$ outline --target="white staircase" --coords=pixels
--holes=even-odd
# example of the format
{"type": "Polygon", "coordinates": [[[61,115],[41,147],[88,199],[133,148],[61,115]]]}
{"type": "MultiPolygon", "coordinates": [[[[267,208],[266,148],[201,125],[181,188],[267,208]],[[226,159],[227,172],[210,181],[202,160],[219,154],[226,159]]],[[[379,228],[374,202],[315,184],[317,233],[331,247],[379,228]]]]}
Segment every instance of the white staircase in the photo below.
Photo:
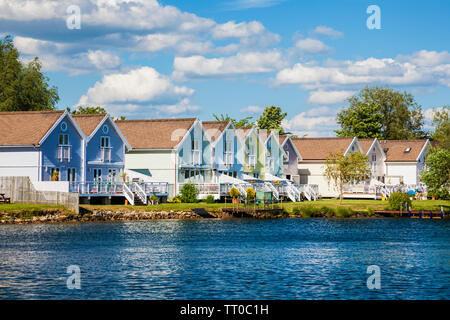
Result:
{"type": "Polygon", "coordinates": [[[267,186],[267,187],[273,194],[276,200],[279,200],[279,194],[278,190],[274,187],[272,183],[269,182],[265,182],[264,185],[267,186]]]}
{"type": "Polygon", "coordinates": [[[291,184],[287,184],[285,188],[285,190],[289,199],[293,202],[297,202],[297,201],[299,198],[299,193],[297,189],[291,184]]]}
{"type": "Polygon", "coordinates": [[[142,201],[142,204],[147,205],[147,196],[145,192],[139,184],[135,182],[134,184],[133,182],[133,188],[132,188],[135,195],[137,195],[140,200],[141,203],[142,201]]]}
{"type": "Polygon", "coordinates": [[[130,188],[124,183],[123,186],[123,193],[125,197],[131,205],[134,205],[134,195],[130,188]]]}
{"type": "Polygon", "coordinates": [[[247,193],[243,186],[240,184],[233,184],[233,188],[234,187],[238,190],[242,197],[247,198],[247,193]]]}

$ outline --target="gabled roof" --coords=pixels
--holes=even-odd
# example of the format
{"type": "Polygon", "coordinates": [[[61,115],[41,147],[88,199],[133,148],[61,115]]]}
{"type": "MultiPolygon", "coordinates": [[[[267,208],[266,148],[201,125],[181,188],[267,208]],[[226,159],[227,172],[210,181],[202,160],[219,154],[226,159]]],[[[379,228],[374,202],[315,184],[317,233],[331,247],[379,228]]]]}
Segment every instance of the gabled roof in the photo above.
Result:
{"type": "Polygon", "coordinates": [[[185,118],[183,119],[158,119],[136,120],[117,120],[115,122],[133,149],[175,149],[197,120],[194,118],[185,118]]]}
{"type": "Polygon", "coordinates": [[[290,137],[287,135],[279,135],[279,141],[280,145],[282,145],[283,146],[288,139],[290,137]]]}
{"type": "Polygon", "coordinates": [[[292,137],[289,135],[282,135],[280,136],[279,137],[280,145],[284,150],[284,146],[288,143],[290,143],[296,154],[298,159],[302,159],[302,157],[295,144],[292,140],[292,137]]]}
{"type": "Polygon", "coordinates": [[[107,114],[82,114],[80,115],[72,115],[72,116],[79,126],[85,135],[89,137],[104,119],[106,115],[107,114]]]}
{"type": "Polygon", "coordinates": [[[216,142],[231,123],[230,121],[202,121],[202,124],[213,142],[216,142]]]}
{"type": "Polygon", "coordinates": [[[246,126],[248,127],[242,127],[236,128],[237,131],[241,138],[245,141],[247,137],[250,133],[254,127],[250,126],[246,126]]]}
{"type": "Polygon", "coordinates": [[[386,155],[386,162],[413,162],[417,161],[417,160],[428,143],[428,140],[422,140],[379,140],[380,144],[386,155]]]}
{"type": "Polygon", "coordinates": [[[290,138],[299,152],[303,160],[325,160],[330,153],[331,152],[340,152],[345,153],[353,142],[355,138],[290,138]]]}
{"type": "Polygon", "coordinates": [[[370,149],[375,141],[375,138],[367,138],[369,139],[362,138],[358,138],[358,140],[365,154],[367,154],[370,150],[370,149]]]}
{"type": "Polygon", "coordinates": [[[13,112],[0,112],[0,146],[38,145],[46,136],[47,134],[66,112],[62,110],[58,110],[54,111],[35,111],[13,112]]]}

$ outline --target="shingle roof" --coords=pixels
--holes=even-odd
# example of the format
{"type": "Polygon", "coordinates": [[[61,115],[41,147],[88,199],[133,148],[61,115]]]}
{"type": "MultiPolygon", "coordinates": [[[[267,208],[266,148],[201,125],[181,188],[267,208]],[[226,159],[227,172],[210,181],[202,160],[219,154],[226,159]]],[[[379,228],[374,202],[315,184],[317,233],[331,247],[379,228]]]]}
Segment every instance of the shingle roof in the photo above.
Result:
{"type": "Polygon", "coordinates": [[[367,153],[372,145],[375,139],[374,138],[366,139],[359,138],[358,140],[365,154],[366,153],[367,153]]]}
{"type": "Polygon", "coordinates": [[[303,160],[325,160],[330,153],[331,152],[340,152],[344,153],[348,148],[353,140],[353,138],[292,138],[292,140],[300,154],[303,160]]]}
{"type": "Polygon", "coordinates": [[[206,131],[213,141],[215,142],[217,138],[221,135],[230,122],[228,121],[203,121],[202,123],[206,131]]]}
{"type": "Polygon", "coordinates": [[[72,115],[72,116],[75,120],[83,132],[86,136],[90,136],[104,118],[105,118],[106,114],[84,114],[80,115],[72,115]]]}
{"type": "Polygon", "coordinates": [[[287,135],[279,135],[279,142],[281,146],[289,136],[287,135]]]}
{"type": "Polygon", "coordinates": [[[133,149],[171,149],[175,148],[195,122],[196,118],[188,118],[184,119],[159,119],[137,120],[117,120],[115,122],[133,149]]]}
{"type": "Polygon", "coordinates": [[[245,140],[246,138],[249,133],[253,128],[254,127],[248,126],[246,127],[242,127],[236,128],[236,129],[238,133],[245,142],[245,140]]]}
{"type": "Polygon", "coordinates": [[[0,112],[0,145],[25,145],[38,144],[46,134],[63,114],[66,111],[59,110],[55,111],[38,111],[16,112],[0,112]]]}
{"type": "Polygon", "coordinates": [[[385,151],[386,155],[386,161],[389,162],[415,161],[419,156],[427,140],[380,140],[381,147],[385,151]],[[410,148],[409,152],[405,151],[410,148]]]}

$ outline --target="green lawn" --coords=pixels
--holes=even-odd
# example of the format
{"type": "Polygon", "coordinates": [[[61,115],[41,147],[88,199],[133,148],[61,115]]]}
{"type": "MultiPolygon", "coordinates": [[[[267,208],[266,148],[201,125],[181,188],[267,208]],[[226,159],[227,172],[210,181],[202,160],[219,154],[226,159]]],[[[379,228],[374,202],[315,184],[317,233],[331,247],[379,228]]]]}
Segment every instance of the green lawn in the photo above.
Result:
{"type": "Polygon", "coordinates": [[[14,203],[10,204],[0,204],[0,214],[1,212],[22,211],[35,211],[56,210],[61,209],[65,210],[66,209],[62,206],[58,205],[49,205],[33,204],[29,204],[14,203]]]}
{"type": "MultiPolygon", "coordinates": [[[[137,207],[129,205],[79,205],[87,210],[102,209],[114,211],[116,210],[131,211],[141,210],[146,211],[189,211],[194,208],[203,208],[210,212],[219,211],[223,208],[233,206],[229,203],[218,203],[208,204],[204,202],[190,204],[184,203],[170,203],[141,207],[137,207]]],[[[343,200],[342,207],[346,207],[358,212],[366,212],[368,208],[371,208],[377,210],[389,209],[389,204],[387,201],[375,200],[358,200],[343,200]]],[[[339,200],[333,199],[327,199],[323,200],[315,201],[312,202],[306,201],[298,203],[287,202],[280,204],[288,212],[292,212],[293,209],[302,206],[309,206],[320,207],[325,206],[333,208],[339,207],[339,200]]],[[[440,210],[440,206],[443,206],[445,211],[450,211],[450,201],[440,200],[428,200],[424,201],[413,201],[413,210],[440,210]]]]}

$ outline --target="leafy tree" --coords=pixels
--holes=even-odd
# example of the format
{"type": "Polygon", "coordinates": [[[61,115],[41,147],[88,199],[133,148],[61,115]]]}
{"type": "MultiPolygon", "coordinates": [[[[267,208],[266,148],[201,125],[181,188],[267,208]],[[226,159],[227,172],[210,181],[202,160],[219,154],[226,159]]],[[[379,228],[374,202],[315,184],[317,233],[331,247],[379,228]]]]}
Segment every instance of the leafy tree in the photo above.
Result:
{"type": "Polygon", "coordinates": [[[347,155],[344,155],[340,152],[331,152],[326,159],[325,175],[330,182],[334,182],[334,186],[339,193],[340,201],[340,205],[342,202],[344,184],[357,181],[363,181],[369,178],[370,172],[369,164],[367,156],[358,152],[351,153],[347,155]]]}
{"type": "Polygon", "coordinates": [[[90,106],[82,107],[84,106],[80,106],[75,110],[71,111],[69,107],[68,109],[71,113],[76,115],[83,114],[103,114],[108,112],[103,108],[99,106],[93,107],[94,106],[90,106]]]}
{"type": "Polygon", "coordinates": [[[265,108],[263,113],[257,121],[258,127],[259,129],[272,130],[279,130],[280,135],[281,134],[285,134],[285,133],[282,127],[282,123],[283,119],[287,116],[286,112],[283,113],[281,108],[280,107],[276,107],[272,105],[273,106],[267,107],[265,108]]]}
{"type": "Polygon", "coordinates": [[[235,120],[237,119],[232,118],[227,114],[221,114],[219,115],[213,114],[213,116],[216,120],[217,121],[231,121],[233,125],[237,128],[242,127],[252,126],[252,124],[250,120],[253,118],[251,117],[246,117],[240,120],[235,120]]]}
{"type": "Polygon", "coordinates": [[[427,155],[425,162],[426,168],[422,174],[421,181],[427,185],[429,193],[433,196],[444,199],[449,199],[450,181],[450,150],[445,148],[437,148],[432,148],[427,155]]]}
{"type": "Polygon", "coordinates": [[[197,200],[199,192],[195,185],[191,183],[188,183],[184,184],[180,191],[180,197],[182,202],[185,203],[193,203],[197,202],[197,200]]]}
{"type": "Polygon", "coordinates": [[[412,95],[406,92],[400,92],[388,87],[382,87],[377,86],[363,88],[358,94],[353,96],[348,99],[350,106],[337,114],[337,122],[342,129],[335,131],[338,136],[345,137],[371,138],[392,139],[400,139],[423,138],[427,136],[423,129],[423,115],[421,107],[419,106],[412,95]]]}
{"type": "Polygon", "coordinates": [[[24,111],[51,110],[55,109],[56,104],[59,100],[59,96],[56,87],[49,87],[48,78],[40,71],[42,66],[37,57],[26,65],[19,62],[19,51],[15,48],[11,37],[7,36],[2,40],[0,40],[0,111],[24,111]]]}
{"type": "Polygon", "coordinates": [[[412,202],[409,195],[405,193],[399,192],[393,192],[389,197],[389,205],[392,210],[405,210],[405,211],[412,206],[412,202]]]}
{"type": "Polygon", "coordinates": [[[444,149],[450,150],[450,119],[449,121],[450,106],[444,106],[439,110],[434,110],[434,116],[433,123],[435,126],[435,130],[433,134],[433,140],[437,141],[441,147],[446,148],[444,149]]]}

